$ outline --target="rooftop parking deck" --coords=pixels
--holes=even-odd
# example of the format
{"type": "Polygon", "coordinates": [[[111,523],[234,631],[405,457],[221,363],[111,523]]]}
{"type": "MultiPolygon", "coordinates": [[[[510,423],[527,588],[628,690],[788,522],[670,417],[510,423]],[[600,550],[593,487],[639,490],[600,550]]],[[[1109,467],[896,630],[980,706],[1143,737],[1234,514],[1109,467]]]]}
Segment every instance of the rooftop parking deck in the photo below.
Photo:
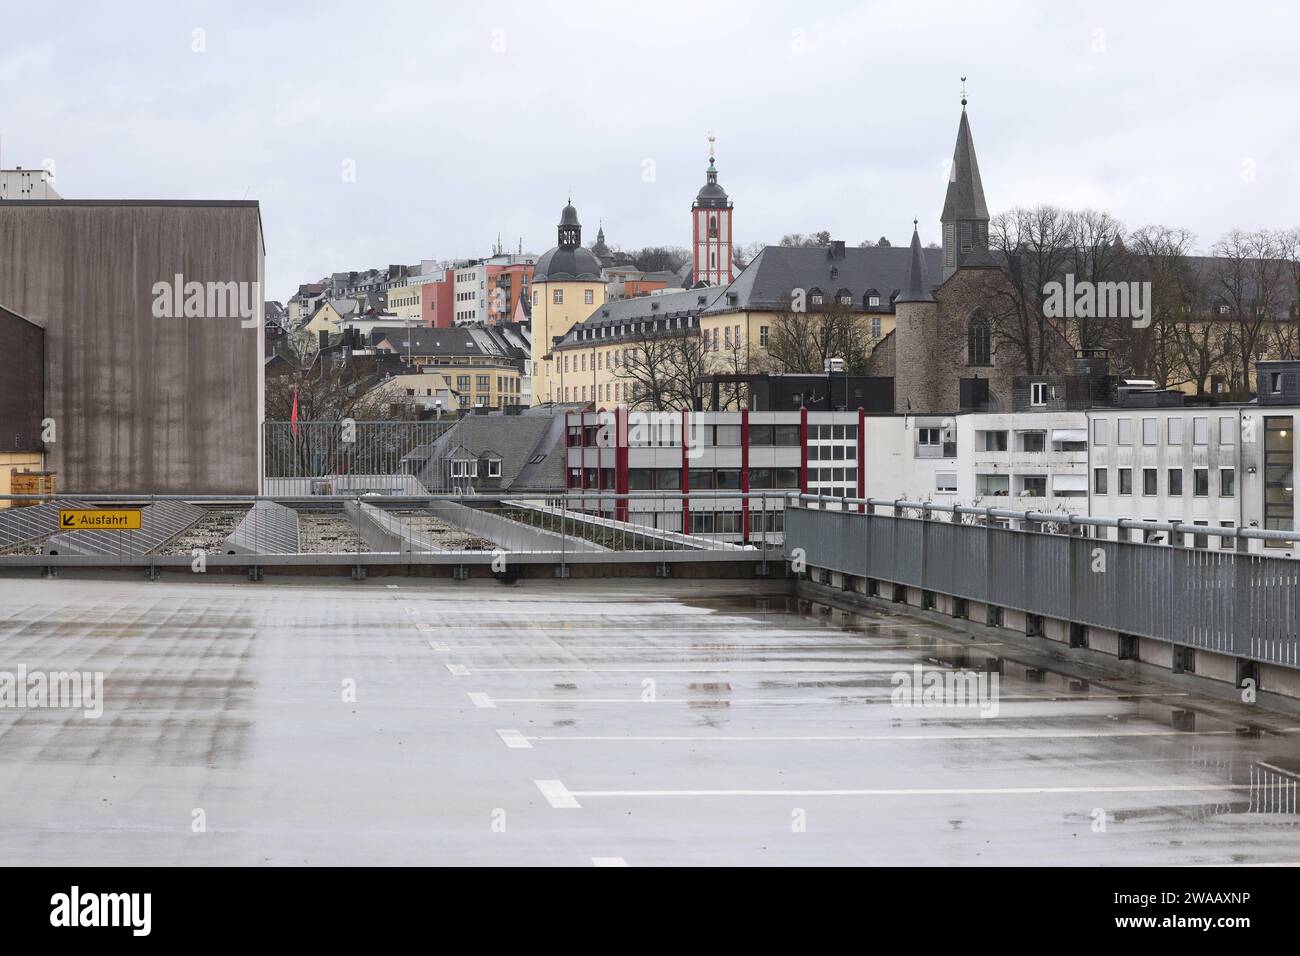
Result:
{"type": "Polygon", "coordinates": [[[611,580],[496,582],[377,578],[361,582],[281,578],[258,584],[215,580],[151,581],[69,572],[59,579],[0,579],[0,670],[103,672],[102,717],[66,709],[0,707],[0,856],[11,863],[144,864],[1106,864],[1294,863],[1300,860],[1300,721],[1103,668],[876,610],[852,613],[797,601],[781,582],[611,580]],[[901,674],[999,673],[996,694],[971,706],[927,706],[921,698],[891,699],[901,674]]]}

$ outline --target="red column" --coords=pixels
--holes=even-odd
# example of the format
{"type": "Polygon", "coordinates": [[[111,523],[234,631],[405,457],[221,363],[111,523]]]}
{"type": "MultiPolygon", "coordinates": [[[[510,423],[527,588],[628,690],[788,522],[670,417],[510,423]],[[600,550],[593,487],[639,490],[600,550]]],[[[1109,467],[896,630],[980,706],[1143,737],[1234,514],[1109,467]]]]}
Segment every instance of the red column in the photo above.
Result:
{"type": "MultiPolygon", "coordinates": [[[[585,451],[586,447],[585,441],[586,435],[586,412],[579,412],[578,415],[580,423],[579,436],[580,460],[580,490],[584,491],[587,490],[587,475],[585,451]]],[[[585,497],[579,506],[585,511],[585,497]]]]}
{"type": "Polygon", "coordinates": [[[689,495],[690,488],[689,475],[689,412],[688,408],[682,408],[681,442],[682,454],[681,477],[681,490],[684,496],[682,500],[683,534],[690,534],[690,522],[689,495]]]}
{"type": "MultiPolygon", "coordinates": [[[[629,461],[627,427],[628,427],[626,406],[620,406],[615,411],[616,426],[615,430],[616,438],[615,454],[616,470],[616,492],[625,495],[629,492],[628,465],[629,461]]],[[[616,502],[616,519],[623,521],[628,521],[629,503],[625,498],[616,502]]]]}
{"type": "MultiPolygon", "coordinates": [[[[865,425],[865,409],[861,405],[858,410],[857,454],[858,460],[857,485],[857,497],[866,498],[865,492],[866,486],[865,478],[866,474],[865,425]]],[[[860,514],[865,512],[865,505],[859,505],[860,514]]]]}
{"type": "Polygon", "coordinates": [[[749,408],[741,408],[741,476],[742,502],[742,524],[743,542],[748,544],[750,537],[750,503],[748,495],[750,490],[749,471],[749,408]]]}
{"type": "Polygon", "coordinates": [[[808,413],[806,405],[800,408],[800,486],[802,494],[809,494],[808,469],[808,413]]]}
{"type": "Polygon", "coordinates": [[[568,443],[569,441],[568,432],[570,425],[571,413],[566,412],[564,419],[565,430],[565,488],[566,492],[571,489],[572,485],[571,473],[572,469],[570,456],[571,452],[571,447],[568,443]]]}

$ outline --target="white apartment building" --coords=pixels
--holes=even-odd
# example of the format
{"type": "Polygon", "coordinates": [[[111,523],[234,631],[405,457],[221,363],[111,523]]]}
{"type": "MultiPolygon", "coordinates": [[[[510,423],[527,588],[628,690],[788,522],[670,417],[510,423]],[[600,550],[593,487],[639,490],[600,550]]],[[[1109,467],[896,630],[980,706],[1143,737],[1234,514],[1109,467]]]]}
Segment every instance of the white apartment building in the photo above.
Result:
{"type": "Polygon", "coordinates": [[[470,324],[485,324],[488,318],[489,298],[488,265],[484,262],[460,264],[453,269],[453,315],[455,325],[470,324]]]}
{"type": "Polygon", "coordinates": [[[953,416],[894,416],[872,420],[868,435],[879,434],[868,455],[868,497],[900,497],[976,507],[1083,514],[1087,508],[1087,420],[1084,411],[1042,410],[1005,413],[965,413],[953,416]],[[884,454],[901,459],[895,467],[886,468],[883,482],[876,472],[884,454]]]}
{"type": "MultiPolygon", "coordinates": [[[[1246,405],[1096,409],[1089,411],[1089,514],[1099,516],[1191,524],[1206,527],[1206,532],[1184,536],[1183,547],[1231,549],[1235,540],[1215,535],[1212,529],[1244,527],[1286,531],[1294,529],[1295,429],[1300,422],[1300,407],[1263,402],[1246,405]]],[[[1288,542],[1253,542],[1250,550],[1294,556],[1288,542]]],[[[1168,544],[1165,533],[1133,529],[1131,539],[1168,544]]]]}

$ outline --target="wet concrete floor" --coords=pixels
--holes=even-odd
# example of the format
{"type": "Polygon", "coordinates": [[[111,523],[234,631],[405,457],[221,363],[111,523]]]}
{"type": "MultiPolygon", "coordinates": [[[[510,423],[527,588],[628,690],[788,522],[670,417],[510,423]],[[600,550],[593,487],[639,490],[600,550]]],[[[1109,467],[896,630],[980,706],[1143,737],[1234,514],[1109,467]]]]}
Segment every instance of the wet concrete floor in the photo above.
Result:
{"type": "Polygon", "coordinates": [[[488,864],[565,865],[755,864],[1052,865],[1300,863],[1300,721],[1107,668],[1049,667],[998,635],[965,636],[883,611],[853,614],[802,603],[745,581],[434,582],[395,577],[352,582],[270,578],[258,584],[168,578],[152,583],[120,575],[101,579],[0,579],[0,672],[102,672],[103,715],[91,720],[81,710],[0,706],[0,859],[25,864],[488,864]],[[947,692],[923,693],[947,677],[947,692]]]}

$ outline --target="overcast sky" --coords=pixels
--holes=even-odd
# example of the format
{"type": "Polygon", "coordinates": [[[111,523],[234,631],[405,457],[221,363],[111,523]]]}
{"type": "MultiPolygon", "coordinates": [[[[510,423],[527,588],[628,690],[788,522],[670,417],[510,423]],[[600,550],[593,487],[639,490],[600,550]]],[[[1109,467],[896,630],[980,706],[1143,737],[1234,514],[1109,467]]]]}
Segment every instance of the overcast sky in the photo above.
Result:
{"type": "Polygon", "coordinates": [[[67,198],[258,199],[267,241],[268,298],[286,299],[297,285],[332,271],[488,254],[499,233],[507,247],[541,252],[553,245],[560,211],[571,189],[589,243],[601,218],[611,245],[687,245],[690,202],[705,177],[708,131],[717,134],[720,180],[734,201],[737,242],[776,242],[784,233],[830,230],[837,239],[906,241],[915,215],[925,242],[935,240],[959,113],[960,75],[967,74],[972,127],[990,211],[1040,203],[1103,208],[1133,227],[1154,222],[1191,228],[1205,247],[1227,229],[1300,226],[1300,80],[1296,79],[1300,12],[1282,3],[885,2],[881,3],[653,2],[474,4],[141,0],[29,8],[30,33],[0,32],[0,162],[6,167],[55,163],[58,190],[67,198]]]}

